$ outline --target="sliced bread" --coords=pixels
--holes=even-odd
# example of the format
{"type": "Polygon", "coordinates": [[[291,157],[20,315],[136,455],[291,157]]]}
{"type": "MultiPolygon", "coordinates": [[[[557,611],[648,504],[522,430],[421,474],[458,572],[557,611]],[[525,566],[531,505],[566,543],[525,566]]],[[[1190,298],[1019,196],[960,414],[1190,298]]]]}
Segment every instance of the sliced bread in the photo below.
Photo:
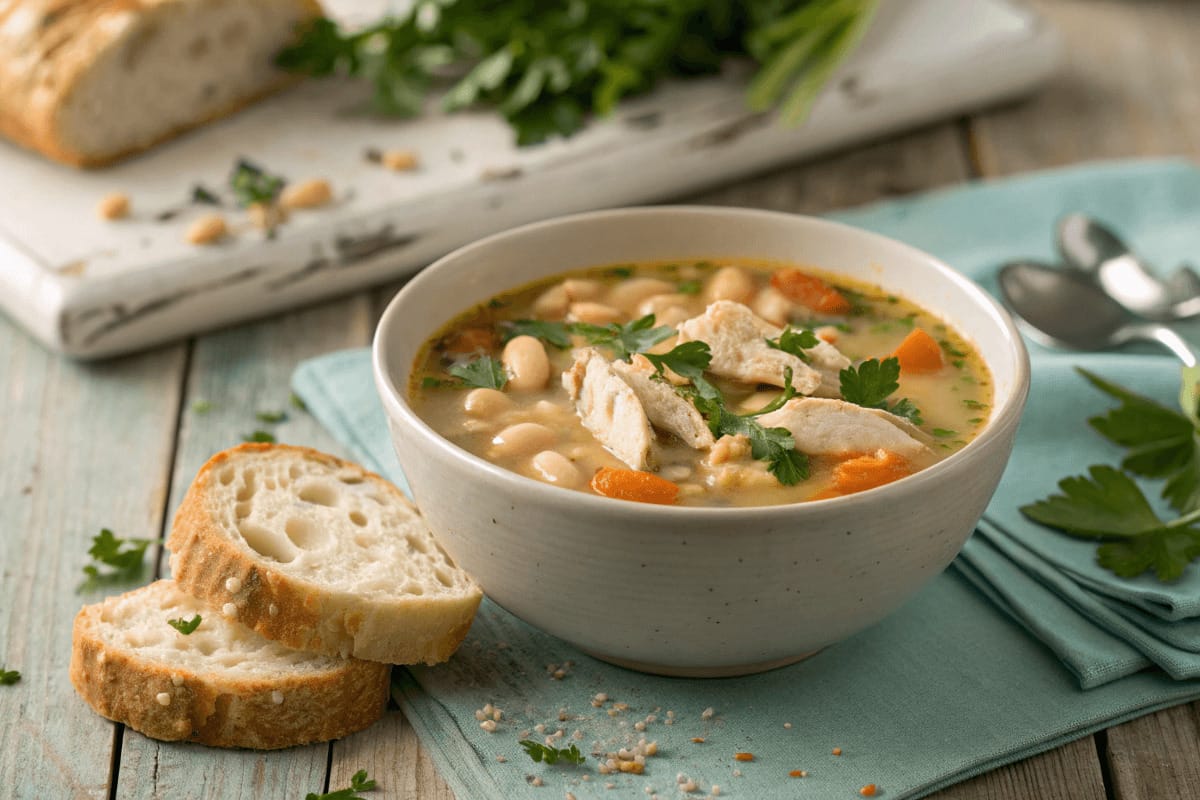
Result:
{"type": "Polygon", "coordinates": [[[97,712],[156,739],[194,741],[213,746],[273,749],[338,738],[369,726],[382,715],[387,700],[390,668],[383,664],[293,651],[215,613],[165,579],[83,608],[75,618],[70,678],[77,691],[97,712]],[[168,624],[169,619],[193,620],[198,613],[202,620],[192,633],[184,635],[168,624]]]}
{"type": "Polygon", "coordinates": [[[392,484],[354,464],[310,449],[283,445],[245,444],[217,454],[203,466],[178,509],[167,544],[173,576],[182,589],[268,638],[298,649],[397,664],[438,663],[447,660],[465,637],[482,596],[480,589],[439,547],[414,506],[392,484]]]}
{"type": "Polygon", "coordinates": [[[0,4],[0,133],[63,163],[85,166],[100,165],[148,147],[196,125],[223,116],[294,79],[274,66],[274,55],[295,39],[300,24],[321,13],[315,0],[141,0],[137,2],[65,2],[61,0],[25,0],[0,4]]]}

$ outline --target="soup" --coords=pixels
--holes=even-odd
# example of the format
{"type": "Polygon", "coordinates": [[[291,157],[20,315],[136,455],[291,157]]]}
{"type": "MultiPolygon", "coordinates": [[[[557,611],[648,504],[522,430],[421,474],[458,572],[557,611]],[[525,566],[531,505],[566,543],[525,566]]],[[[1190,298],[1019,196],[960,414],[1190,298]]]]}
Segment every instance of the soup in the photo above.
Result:
{"type": "Polygon", "coordinates": [[[634,501],[703,506],[736,506],[792,503],[856,493],[906,477],[963,448],[986,422],[992,397],[989,372],[974,348],[938,318],[901,297],[805,267],[741,260],[619,265],[568,273],[501,294],[455,318],[424,344],[409,389],[413,410],[442,436],[482,458],[527,477],[565,488],[634,501]]]}

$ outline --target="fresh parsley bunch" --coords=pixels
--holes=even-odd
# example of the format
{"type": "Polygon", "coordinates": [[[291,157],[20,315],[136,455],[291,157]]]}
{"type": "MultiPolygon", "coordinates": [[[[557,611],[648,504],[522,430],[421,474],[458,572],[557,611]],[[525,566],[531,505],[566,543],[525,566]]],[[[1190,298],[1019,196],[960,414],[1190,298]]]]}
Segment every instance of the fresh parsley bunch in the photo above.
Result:
{"type": "Polygon", "coordinates": [[[761,112],[778,106],[785,120],[800,120],[832,72],[859,40],[879,0],[569,0],[556,4],[535,0],[418,0],[408,13],[350,33],[326,18],[312,21],[296,44],[280,53],[276,62],[285,69],[317,76],[340,74],[362,77],[373,85],[372,106],[379,113],[407,116],[419,115],[431,90],[447,87],[441,102],[446,111],[478,106],[496,110],[510,122],[519,145],[535,144],[557,135],[569,136],[581,128],[588,114],[607,115],[623,97],[647,91],[664,78],[716,73],[728,58],[750,58],[759,68],[748,89],[747,106],[761,112]]]}
{"type": "Polygon", "coordinates": [[[1200,556],[1200,462],[1196,457],[1200,441],[1200,368],[1184,368],[1180,401],[1182,412],[1162,405],[1085,370],[1077,370],[1096,388],[1121,402],[1104,415],[1089,418],[1089,424],[1106,439],[1128,450],[1119,470],[1107,465],[1091,465],[1086,476],[1066,477],[1057,484],[1061,492],[1020,508],[1021,512],[1033,520],[1073,536],[1102,542],[1097,550],[1097,562],[1119,576],[1131,578],[1150,570],[1163,583],[1178,579],[1191,561],[1200,556]],[[1156,514],[1131,475],[1164,480],[1162,496],[1180,516],[1167,522],[1156,514]]]}

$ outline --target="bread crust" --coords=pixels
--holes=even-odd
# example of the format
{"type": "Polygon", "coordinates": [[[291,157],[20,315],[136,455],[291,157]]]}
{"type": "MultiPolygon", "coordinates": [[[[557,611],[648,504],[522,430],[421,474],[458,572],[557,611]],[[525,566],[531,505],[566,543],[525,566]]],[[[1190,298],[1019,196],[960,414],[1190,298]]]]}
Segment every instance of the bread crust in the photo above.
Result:
{"type": "Polygon", "coordinates": [[[166,545],[171,552],[171,574],[182,590],[217,610],[232,602],[237,608],[237,621],[267,638],[296,649],[395,664],[436,664],[446,661],[466,637],[483,594],[477,587],[462,596],[408,596],[400,598],[373,598],[350,592],[333,592],[319,584],[287,574],[240,542],[229,540],[216,520],[209,492],[221,468],[247,454],[272,453],[318,461],[333,470],[352,470],[420,518],[419,512],[391,482],[352,463],[309,448],[272,444],[247,443],[216,454],[202,467],[176,513],[166,545]],[[230,593],[230,583],[240,588],[230,593]]]}
{"type": "Polygon", "coordinates": [[[82,608],[74,621],[70,680],[81,697],[102,716],[122,723],[152,738],[169,741],[186,740],[212,746],[270,750],[335,739],[366,728],[382,716],[388,698],[390,669],[386,664],[348,659],[337,669],[314,674],[259,679],[231,678],[216,664],[211,672],[202,673],[146,658],[136,652],[106,643],[99,633],[102,602],[82,608]],[[166,706],[157,699],[161,694],[170,699],[166,706]]]}
{"type": "MultiPolygon", "coordinates": [[[[299,80],[296,76],[281,74],[276,80],[223,106],[170,129],[147,141],[111,152],[83,153],[67,144],[58,116],[89,69],[108,49],[119,45],[130,29],[101,23],[120,15],[148,16],[165,12],[166,0],[16,0],[0,7],[0,69],[0,133],[12,141],[62,164],[84,168],[103,167],[148,149],[185,132],[231,114],[299,80]],[[19,32],[4,34],[9,24],[19,32]]],[[[317,0],[294,0],[304,20],[322,15],[322,10],[317,0]]]]}

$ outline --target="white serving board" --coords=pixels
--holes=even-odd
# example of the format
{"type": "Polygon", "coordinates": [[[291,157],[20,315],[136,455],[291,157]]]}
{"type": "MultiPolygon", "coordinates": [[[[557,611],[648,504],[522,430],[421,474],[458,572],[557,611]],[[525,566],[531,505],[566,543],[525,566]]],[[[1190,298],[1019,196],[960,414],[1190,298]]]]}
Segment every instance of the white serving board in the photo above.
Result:
{"type": "Polygon", "coordinates": [[[59,166],[0,142],[0,306],[49,346],[75,357],[96,357],[128,351],[411,273],[460,244],[521,223],[575,211],[665,199],[777,164],[1022,94],[1051,73],[1060,51],[1057,37],[1035,14],[1007,0],[887,0],[863,43],[819,98],[804,126],[790,127],[745,109],[744,71],[672,85],[622,105],[613,117],[595,122],[571,139],[517,150],[503,121],[484,114],[431,115],[412,121],[379,120],[348,113],[363,95],[358,85],[327,81],[306,84],[114,168],[86,173],[59,166]],[[183,204],[195,183],[221,186],[239,155],[290,178],[329,177],[338,199],[332,207],[294,215],[273,240],[247,229],[219,246],[195,247],[182,241],[188,220],[208,209],[196,206],[168,221],[155,220],[160,211],[183,204]],[[394,174],[363,158],[368,148],[407,148],[420,154],[420,170],[394,174]],[[117,189],[132,196],[134,215],[120,222],[101,222],[94,211],[98,198],[117,189]]]}

